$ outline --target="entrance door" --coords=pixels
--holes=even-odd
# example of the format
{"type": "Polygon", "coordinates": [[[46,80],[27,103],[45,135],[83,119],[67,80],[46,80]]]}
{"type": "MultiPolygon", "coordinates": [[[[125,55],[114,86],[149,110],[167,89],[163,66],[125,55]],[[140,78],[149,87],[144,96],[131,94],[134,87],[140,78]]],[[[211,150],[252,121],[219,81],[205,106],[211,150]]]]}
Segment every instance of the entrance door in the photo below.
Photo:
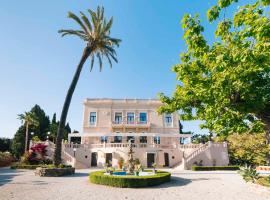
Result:
{"type": "Polygon", "coordinates": [[[169,167],[169,154],[168,153],[164,153],[164,159],[165,163],[164,167],[169,167]]]}
{"type": "Polygon", "coordinates": [[[112,153],[106,153],[106,165],[107,163],[110,168],[112,165],[112,153]]]}
{"type": "Polygon", "coordinates": [[[147,167],[150,167],[148,168],[152,167],[152,165],[155,161],[155,154],[153,153],[147,153],[147,167]]]}
{"type": "Polygon", "coordinates": [[[97,165],[97,152],[93,152],[91,155],[91,167],[96,167],[97,165]]]}

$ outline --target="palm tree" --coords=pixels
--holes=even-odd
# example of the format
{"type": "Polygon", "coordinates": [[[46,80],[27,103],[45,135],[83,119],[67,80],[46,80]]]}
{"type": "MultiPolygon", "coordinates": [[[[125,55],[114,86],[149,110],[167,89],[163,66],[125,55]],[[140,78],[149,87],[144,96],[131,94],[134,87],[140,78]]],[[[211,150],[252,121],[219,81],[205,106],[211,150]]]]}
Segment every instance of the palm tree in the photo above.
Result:
{"type": "Polygon", "coordinates": [[[77,36],[85,42],[85,46],[79,63],[77,67],[71,83],[66,96],[65,101],[63,106],[56,138],[56,144],[54,156],[54,164],[58,166],[61,162],[61,155],[62,141],[66,119],[72,96],[78,81],[82,69],[84,64],[89,57],[91,60],[90,71],[92,70],[95,62],[95,56],[99,62],[99,66],[100,72],[102,69],[102,61],[103,57],[106,57],[111,68],[113,59],[117,63],[117,57],[115,49],[115,45],[117,48],[122,40],[110,37],[110,31],[113,21],[112,17],[108,22],[104,16],[104,8],[98,7],[96,12],[91,10],[87,10],[91,17],[89,18],[82,12],[80,12],[80,17],[79,17],[71,12],[68,13],[68,17],[75,21],[79,25],[80,29],[78,30],[69,29],[65,30],[59,30],[62,36],[69,35],[77,36]]]}
{"type": "Polygon", "coordinates": [[[29,126],[35,126],[35,127],[39,125],[38,119],[37,119],[36,115],[31,112],[26,112],[23,114],[19,114],[18,117],[26,127],[25,140],[25,154],[28,150],[28,142],[29,130],[29,126]]]}

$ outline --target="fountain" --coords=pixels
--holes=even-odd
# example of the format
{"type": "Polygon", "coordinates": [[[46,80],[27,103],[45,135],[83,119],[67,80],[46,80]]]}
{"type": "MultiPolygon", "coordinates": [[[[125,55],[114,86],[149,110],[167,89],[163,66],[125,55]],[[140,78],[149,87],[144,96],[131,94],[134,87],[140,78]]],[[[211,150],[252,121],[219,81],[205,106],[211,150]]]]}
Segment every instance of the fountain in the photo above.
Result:
{"type": "Polygon", "coordinates": [[[134,174],[135,164],[133,157],[133,152],[134,154],[133,148],[133,144],[132,146],[131,138],[128,143],[129,143],[128,159],[127,164],[127,173],[130,174],[134,174]]]}
{"type": "Polygon", "coordinates": [[[93,183],[112,186],[115,187],[131,187],[129,188],[145,187],[157,185],[170,181],[171,174],[168,172],[160,171],[157,173],[155,173],[147,171],[142,171],[139,173],[136,169],[136,173],[134,173],[135,171],[135,161],[133,157],[134,152],[133,149],[133,145],[131,141],[132,140],[129,140],[128,145],[129,149],[128,150],[127,171],[115,171],[111,173],[104,173],[104,171],[100,171],[92,172],[90,174],[90,181],[93,183]]]}

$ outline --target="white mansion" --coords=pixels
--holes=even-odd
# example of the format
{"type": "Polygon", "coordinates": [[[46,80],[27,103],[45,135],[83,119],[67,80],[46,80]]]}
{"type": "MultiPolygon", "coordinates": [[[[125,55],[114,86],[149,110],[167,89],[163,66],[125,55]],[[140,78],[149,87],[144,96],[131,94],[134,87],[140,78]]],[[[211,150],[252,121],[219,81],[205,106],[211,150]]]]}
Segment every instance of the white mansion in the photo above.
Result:
{"type": "Polygon", "coordinates": [[[123,158],[126,162],[127,158],[128,145],[129,139],[132,143],[134,152],[134,157],[139,159],[142,165],[150,168],[154,162],[160,167],[175,167],[181,169],[188,169],[193,165],[197,163],[204,165],[211,166],[216,165],[221,166],[229,163],[226,143],[214,143],[210,142],[206,144],[188,144],[187,141],[190,141],[191,134],[179,134],[179,118],[177,113],[160,115],[156,111],[158,107],[162,105],[161,101],[154,99],[111,99],[104,98],[100,99],[86,99],[84,102],[83,125],[82,133],[77,133],[69,134],[68,143],[63,143],[62,153],[62,157],[65,163],[70,164],[78,168],[101,167],[107,164],[117,167],[119,159],[123,158]]]}

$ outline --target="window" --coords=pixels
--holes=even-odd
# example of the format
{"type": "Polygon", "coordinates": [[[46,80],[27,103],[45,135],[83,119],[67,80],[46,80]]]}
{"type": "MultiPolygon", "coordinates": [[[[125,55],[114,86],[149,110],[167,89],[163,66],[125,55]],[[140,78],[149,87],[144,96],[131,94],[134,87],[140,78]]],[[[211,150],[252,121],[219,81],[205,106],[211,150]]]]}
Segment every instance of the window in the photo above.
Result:
{"type": "Polygon", "coordinates": [[[156,144],[160,144],[160,138],[161,137],[157,136],[155,137],[154,138],[154,143],[156,144]]]}
{"type": "Polygon", "coordinates": [[[122,112],[116,112],[115,115],[115,120],[114,120],[116,124],[121,124],[122,122],[122,112]]]}
{"type": "Polygon", "coordinates": [[[140,136],[140,143],[147,143],[147,136],[140,136]]]}
{"type": "Polygon", "coordinates": [[[164,117],[165,125],[168,126],[172,126],[172,114],[165,114],[164,117]]]}
{"type": "Polygon", "coordinates": [[[143,112],[139,114],[139,122],[142,124],[146,124],[147,122],[147,113],[145,112],[143,112]]]}
{"type": "Polygon", "coordinates": [[[134,124],[134,113],[132,112],[128,112],[127,115],[127,124],[134,124]]]}
{"type": "Polygon", "coordinates": [[[115,136],[114,139],[114,143],[122,143],[122,136],[115,136]]]}
{"type": "Polygon", "coordinates": [[[130,139],[132,144],[133,143],[135,142],[135,137],[133,136],[127,136],[127,141],[128,143],[130,139]]]}
{"type": "Polygon", "coordinates": [[[100,139],[101,143],[107,143],[108,139],[108,137],[106,136],[101,136],[100,139]]]}
{"type": "Polygon", "coordinates": [[[90,112],[90,125],[95,125],[96,123],[96,112],[90,112]]]}

